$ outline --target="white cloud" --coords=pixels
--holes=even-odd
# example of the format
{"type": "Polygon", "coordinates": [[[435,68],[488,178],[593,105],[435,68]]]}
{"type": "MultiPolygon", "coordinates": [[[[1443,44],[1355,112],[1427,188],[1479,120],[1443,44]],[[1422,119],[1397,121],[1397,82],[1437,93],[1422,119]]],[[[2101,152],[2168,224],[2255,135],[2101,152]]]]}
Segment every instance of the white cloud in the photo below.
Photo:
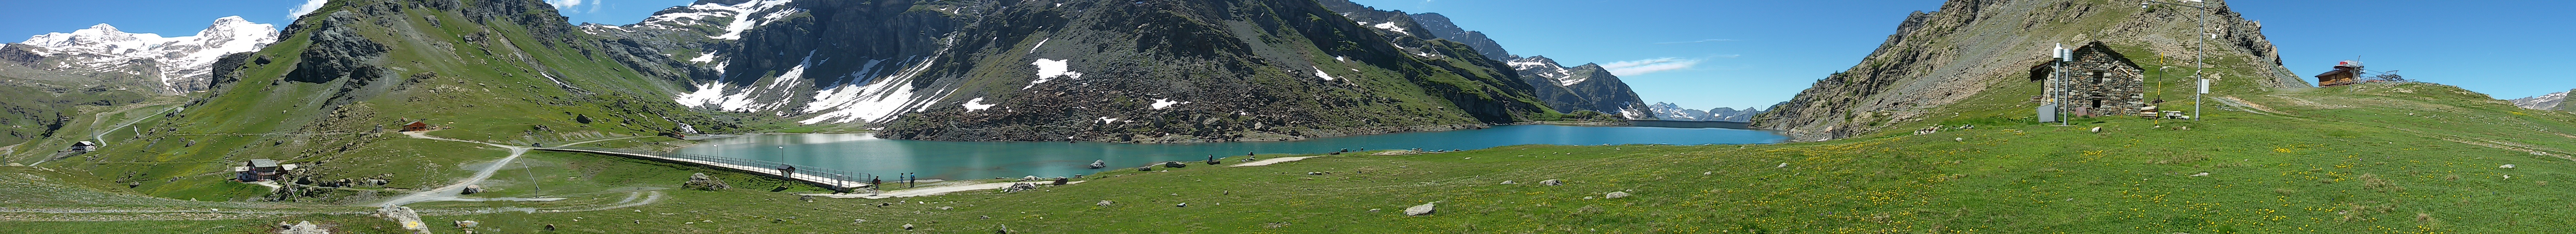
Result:
{"type": "Polygon", "coordinates": [[[291,20],[300,18],[302,16],[309,14],[328,3],[328,0],[307,0],[305,3],[289,10],[289,19],[291,20]]]}
{"type": "Polygon", "coordinates": [[[578,7],[585,4],[589,4],[594,6],[594,10],[598,4],[598,0],[594,0],[586,2],[583,0],[543,0],[546,2],[554,6],[559,10],[564,10],[569,13],[578,13],[581,11],[578,7]]]}
{"type": "Polygon", "coordinates": [[[1602,65],[1602,67],[1610,71],[1613,75],[1622,76],[1627,76],[1645,74],[1672,70],[1689,69],[1696,65],[1701,60],[1666,57],[1664,58],[1659,58],[1640,60],[1614,62],[1602,65]]]}

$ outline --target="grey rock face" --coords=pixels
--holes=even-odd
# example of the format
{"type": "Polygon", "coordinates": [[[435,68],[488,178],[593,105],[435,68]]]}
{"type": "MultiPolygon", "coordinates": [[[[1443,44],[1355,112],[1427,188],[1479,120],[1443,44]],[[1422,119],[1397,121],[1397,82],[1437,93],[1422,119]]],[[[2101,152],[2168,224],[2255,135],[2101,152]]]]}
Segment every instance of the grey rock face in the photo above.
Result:
{"type": "Polygon", "coordinates": [[[316,31],[311,38],[311,45],[300,54],[300,59],[295,71],[289,73],[285,80],[312,83],[323,83],[344,78],[372,79],[383,74],[382,68],[372,65],[371,61],[380,58],[386,51],[386,46],[359,34],[360,30],[352,26],[363,22],[358,14],[347,11],[336,11],[329,14],[326,19],[314,27],[316,31]]]}

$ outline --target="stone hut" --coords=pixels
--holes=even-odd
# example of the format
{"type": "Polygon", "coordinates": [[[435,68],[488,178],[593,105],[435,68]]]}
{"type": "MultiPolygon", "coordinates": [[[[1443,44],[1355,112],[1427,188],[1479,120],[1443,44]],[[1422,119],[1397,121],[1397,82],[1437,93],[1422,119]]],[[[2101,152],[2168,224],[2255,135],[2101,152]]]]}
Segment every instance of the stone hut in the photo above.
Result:
{"type": "Polygon", "coordinates": [[[271,159],[254,159],[244,162],[243,166],[234,167],[233,170],[237,175],[236,180],[246,182],[278,180],[285,174],[298,168],[296,164],[283,164],[271,159]]]}
{"type": "Polygon", "coordinates": [[[73,144],[66,152],[83,152],[94,151],[101,145],[91,141],[80,141],[73,144]]]}
{"type": "MultiPolygon", "coordinates": [[[[2089,113],[2096,116],[2115,115],[2136,112],[2149,104],[2144,99],[2145,75],[2142,68],[2102,42],[2095,41],[2074,49],[2072,61],[2061,64],[2067,73],[2063,86],[2043,85],[2044,93],[2066,92],[2068,96],[2059,111],[2070,113],[2089,113]]],[[[2040,63],[2031,69],[2030,81],[2043,82],[2061,67],[2053,59],[2040,63]]]]}

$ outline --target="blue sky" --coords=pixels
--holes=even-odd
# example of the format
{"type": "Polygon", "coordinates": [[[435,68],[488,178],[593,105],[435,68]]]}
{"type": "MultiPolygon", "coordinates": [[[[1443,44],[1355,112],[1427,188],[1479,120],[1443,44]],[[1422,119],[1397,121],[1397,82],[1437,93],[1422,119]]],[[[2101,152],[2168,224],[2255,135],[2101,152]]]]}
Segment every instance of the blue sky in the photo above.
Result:
{"type": "MultiPolygon", "coordinates": [[[[1936,10],[1943,1],[1930,0],[1796,1],[1681,0],[1663,1],[1605,0],[1356,0],[1361,4],[1396,10],[1443,13],[1468,30],[1483,31],[1518,55],[1544,55],[1569,64],[1630,65],[1623,76],[1648,102],[1673,102],[1689,108],[1762,107],[1785,100],[1827,74],[1847,69],[1880,44],[1908,12],[1936,10]]],[[[2305,76],[2321,72],[2336,61],[2359,57],[2374,70],[2400,70],[2410,78],[2460,86],[2501,98],[2515,98],[2576,89],[2576,75],[2553,72],[2564,55],[2576,54],[2576,17],[2565,17],[2561,11],[2576,8],[2576,1],[2503,0],[2465,1],[2348,0],[2344,1],[2241,1],[2234,4],[2247,18],[2264,22],[2266,35],[2279,47],[2289,68],[2305,76]]],[[[24,1],[1,10],[0,42],[17,42],[19,37],[74,30],[100,23],[116,24],[121,30],[177,36],[192,34],[217,17],[239,15],[257,23],[285,24],[289,11],[309,0],[93,0],[89,1],[24,1]]],[[[575,23],[629,24],[657,10],[693,2],[684,0],[553,0],[575,23]]]]}

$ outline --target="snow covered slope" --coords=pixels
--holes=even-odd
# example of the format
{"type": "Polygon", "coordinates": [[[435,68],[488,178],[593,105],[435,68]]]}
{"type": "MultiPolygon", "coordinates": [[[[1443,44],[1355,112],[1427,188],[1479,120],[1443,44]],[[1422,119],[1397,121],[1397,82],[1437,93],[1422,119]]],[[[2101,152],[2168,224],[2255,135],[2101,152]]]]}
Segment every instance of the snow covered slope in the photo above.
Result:
{"type": "Polygon", "coordinates": [[[158,90],[164,93],[192,92],[205,89],[211,76],[209,67],[226,54],[255,51],[277,40],[278,30],[272,25],[249,22],[238,16],[218,18],[207,28],[191,36],[165,37],[152,33],[127,33],[107,24],[101,24],[67,33],[58,32],[32,36],[28,40],[6,47],[14,53],[6,61],[18,66],[0,66],[0,69],[30,69],[42,72],[109,79],[139,79],[151,87],[125,87],[158,90]]]}

